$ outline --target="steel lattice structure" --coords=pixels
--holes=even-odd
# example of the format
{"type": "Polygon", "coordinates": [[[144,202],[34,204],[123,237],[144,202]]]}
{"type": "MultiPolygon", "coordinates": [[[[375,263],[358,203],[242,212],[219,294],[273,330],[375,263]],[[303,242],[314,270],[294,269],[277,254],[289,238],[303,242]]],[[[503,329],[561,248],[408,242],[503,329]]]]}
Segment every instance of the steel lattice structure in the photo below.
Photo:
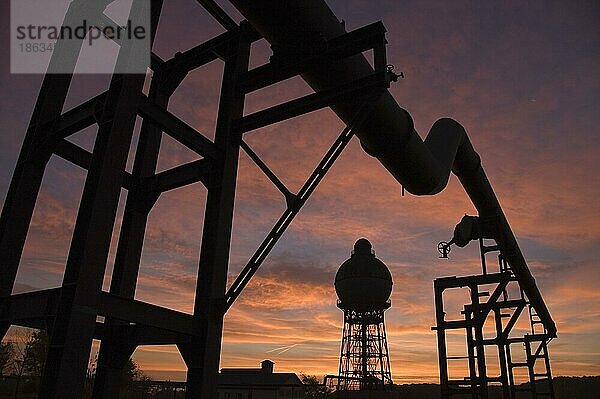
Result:
{"type": "MultiPolygon", "coordinates": [[[[176,344],[187,366],[186,398],[215,398],[224,316],[350,140],[372,105],[383,93],[394,76],[387,68],[385,50],[385,29],[381,23],[376,23],[327,41],[319,51],[304,54],[302,58],[281,56],[262,66],[249,70],[250,47],[261,35],[248,23],[237,24],[211,0],[200,0],[201,4],[227,29],[224,33],[166,60],[152,53],[152,79],[148,94],[143,93],[144,74],[114,74],[107,91],[65,112],[63,108],[73,74],[47,74],[44,79],[4,205],[0,222],[0,251],[3,257],[0,284],[0,335],[4,336],[11,325],[46,329],[50,339],[50,347],[39,394],[40,398],[65,399],[82,397],[92,339],[101,339],[93,398],[118,398],[123,367],[137,346],[176,344]],[[144,235],[149,213],[162,193],[199,181],[207,188],[207,197],[193,315],[134,300],[144,235]],[[61,287],[21,294],[12,294],[19,263],[46,166],[52,156],[58,156],[88,171],[61,287]],[[360,109],[332,145],[298,193],[290,191],[242,139],[247,132],[331,105],[352,98],[360,109]],[[230,288],[226,287],[239,151],[243,149],[285,197],[286,209],[230,288]],[[334,62],[369,50],[373,51],[375,68],[366,76],[250,114],[244,115],[245,96],[249,93],[298,75],[315,65],[334,62]],[[224,68],[214,142],[168,111],[169,99],[190,72],[214,60],[222,60],[224,68]],[[159,173],[156,168],[162,134],[167,134],[203,158],[159,173]],[[122,187],[128,191],[109,292],[101,290],[122,187]],[[89,152],[66,139],[75,133],[92,125],[99,126],[93,152],[89,152]],[[137,116],[143,119],[132,172],[127,172],[125,168],[137,116]]],[[[75,0],[69,7],[64,24],[76,25],[82,5],[92,6],[93,13],[85,16],[90,26],[99,26],[107,17],[103,10],[113,1],[75,0]]],[[[69,40],[56,43],[51,62],[67,60],[74,71],[82,40],[69,40]]],[[[157,33],[163,0],[151,0],[152,42],[157,33]]],[[[121,46],[117,62],[125,62],[131,49],[121,46]]],[[[147,0],[133,0],[132,12],[148,5],[147,0]]]]}
{"type": "Polygon", "coordinates": [[[385,309],[376,309],[368,311],[359,311],[351,309],[344,309],[344,325],[342,339],[339,370],[338,390],[372,390],[392,383],[392,380],[384,318],[385,309]]]}
{"type": "MultiPolygon", "coordinates": [[[[490,395],[490,386],[496,385],[501,387],[503,399],[527,398],[555,398],[548,348],[553,336],[549,333],[527,297],[497,244],[487,245],[481,233],[486,230],[486,221],[466,215],[455,230],[453,239],[462,247],[471,240],[478,240],[481,256],[482,274],[458,277],[453,276],[434,279],[434,296],[436,312],[436,326],[432,328],[437,334],[441,395],[443,399],[468,395],[475,399],[487,399],[490,395]],[[444,299],[444,293],[467,289],[469,300],[460,312],[464,319],[448,320],[447,314],[450,307],[444,299]],[[464,331],[467,355],[449,354],[447,339],[449,331],[464,331]],[[486,255],[490,253],[497,253],[498,272],[488,271],[486,255]],[[529,332],[519,334],[516,326],[526,311],[528,315],[529,332]],[[459,379],[451,369],[457,364],[465,364],[469,375],[459,379]],[[519,369],[527,372],[527,384],[519,385],[516,376],[519,369]],[[472,227],[470,236],[462,234],[466,226],[472,227]],[[489,375],[489,369],[498,369],[498,375],[489,375]],[[487,326],[495,333],[491,337],[487,326]]],[[[440,246],[442,257],[447,257],[449,245],[444,243],[440,246]]]]}

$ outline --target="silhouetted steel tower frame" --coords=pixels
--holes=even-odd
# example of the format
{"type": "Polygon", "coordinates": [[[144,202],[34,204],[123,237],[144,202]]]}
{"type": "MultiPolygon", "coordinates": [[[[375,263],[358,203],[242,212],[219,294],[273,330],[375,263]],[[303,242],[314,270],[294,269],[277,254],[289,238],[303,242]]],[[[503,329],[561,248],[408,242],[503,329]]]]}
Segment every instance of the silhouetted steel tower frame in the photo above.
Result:
{"type": "Polygon", "coordinates": [[[337,379],[337,390],[366,390],[385,389],[387,385],[393,385],[384,319],[384,313],[391,305],[389,301],[382,307],[377,309],[361,310],[351,309],[338,305],[344,312],[344,323],[340,355],[340,362],[337,379]]]}
{"type": "MultiPolygon", "coordinates": [[[[500,247],[495,243],[487,246],[484,237],[474,238],[478,239],[481,256],[482,274],[458,277],[453,276],[434,279],[434,296],[436,315],[436,326],[431,328],[437,332],[438,355],[441,395],[443,399],[448,399],[455,395],[460,398],[469,395],[474,399],[487,399],[489,395],[489,385],[494,384],[501,386],[503,399],[514,399],[526,396],[518,392],[527,392],[530,398],[555,398],[548,349],[548,344],[554,337],[546,329],[513,273],[500,247]],[[469,289],[469,301],[460,312],[464,319],[446,320],[448,307],[445,305],[444,294],[453,289],[469,289]],[[459,331],[464,330],[467,355],[448,355],[447,334],[449,330],[459,331]],[[487,347],[496,349],[499,375],[493,376],[488,375],[489,366],[486,351],[487,347]],[[467,362],[469,375],[461,379],[451,376],[449,363],[467,362]],[[529,315],[528,323],[530,328],[528,333],[520,335],[513,330],[526,309],[529,315]],[[516,385],[514,369],[523,368],[527,370],[528,385],[516,385]],[[498,272],[488,272],[486,254],[497,252],[498,272]],[[515,360],[515,345],[522,345],[521,353],[524,359],[515,360]],[[486,332],[484,327],[488,324],[492,326],[493,336],[486,332]]],[[[489,230],[490,221],[478,217],[473,219],[480,226],[479,231],[489,230]]],[[[440,251],[445,259],[449,251],[447,243],[441,243],[440,251]]]]}
{"type": "MultiPolygon", "coordinates": [[[[373,103],[396,76],[387,68],[385,48],[385,29],[381,23],[375,23],[323,43],[315,53],[282,56],[276,53],[267,64],[248,71],[250,45],[261,37],[247,22],[237,24],[211,0],[198,0],[228,31],[168,60],[152,55],[152,81],[147,95],[143,94],[145,74],[114,74],[107,91],[64,113],[63,108],[73,74],[47,74],[44,79],[6,198],[0,221],[0,251],[2,258],[0,289],[0,331],[2,338],[11,325],[47,329],[50,339],[48,358],[41,384],[39,398],[81,398],[93,338],[101,340],[93,398],[118,398],[121,370],[138,345],[177,344],[187,367],[187,398],[215,398],[224,316],[280,237],[352,137],[353,131],[373,103]],[[200,181],[208,190],[194,309],[194,314],[179,312],[134,299],[145,229],[149,214],[161,193],[200,181]],[[87,174],[62,283],[58,288],[11,295],[28,230],[46,166],[54,154],[86,170],[87,174]],[[342,132],[299,192],[292,194],[243,140],[244,133],[334,104],[349,97],[363,105],[363,110],[342,132]],[[237,171],[240,146],[285,196],[287,208],[230,288],[226,287],[237,171]],[[344,85],[312,94],[244,116],[244,102],[246,94],[297,75],[314,65],[335,61],[373,49],[374,69],[372,74],[344,85]],[[214,142],[166,110],[169,99],[188,73],[216,59],[225,62],[214,142]],[[158,173],[156,167],[163,132],[200,155],[201,159],[158,173]],[[102,286],[121,188],[128,192],[109,292],[102,291],[102,286]],[[95,124],[99,126],[92,154],[67,140],[69,136],[95,124]],[[132,172],[125,169],[137,115],[143,119],[132,172]]],[[[68,62],[74,71],[82,41],[70,41],[56,45],[52,58],[68,62]]],[[[104,10],[113,0],[74,0],[64,21],[76,16],[78,3],[95,4],[95,23],[100,26],[106,17],[104,10]]],[[[163,1],[152,0],[152,43],[156,33],[163,1]]],[[[119,58],[127,56],[127,49],[121,48],[119,58]]],[[[142,0],[134,0],[134,10],[142,0]]]]}

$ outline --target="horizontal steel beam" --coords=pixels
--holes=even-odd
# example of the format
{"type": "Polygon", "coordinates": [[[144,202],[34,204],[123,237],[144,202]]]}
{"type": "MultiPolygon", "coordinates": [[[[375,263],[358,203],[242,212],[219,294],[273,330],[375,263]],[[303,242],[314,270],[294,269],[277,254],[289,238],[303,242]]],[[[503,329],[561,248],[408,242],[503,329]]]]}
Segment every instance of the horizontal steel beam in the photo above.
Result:
{"type": "Polygon", "coordinates": [[[445,320],[440,320],[439,322],[438,320],[438,325],[431,328],[432,330],[447,329],[462,329],[472,327],[474,326],[474,321],[472,320],[453,320],[449,321],[445,320]]]}
{"type": "Polygon", "coordinates": [[[232,32],[226,32],[209,40],[186,51],[176,53],[174,57],[165,61],[165,62],[162,66],[163,69],[184,71],[189,72],[204,65],[222,57],[222,53],[226,50],[228,43],[235,38],[236,34],[232,32]]]}
{"type": "Polygon", "coordinates": [[[547,341],[551,338],[554,338],[549,334],[526,334],[525,336],[512,338],[507,338],[505,342],[509,344],[516,343],[534,342],[547,341]]]}
{"type": "MultiPolygon", "coordinates": [[[[504,291],[506,287],[509,282],[509,276],[506,276],[503,280],[499,282],[494,291],[486,302],[476,305],[468,305],[470,310],[472,310],[475,314],[475,318],[477,323],[481,326],[484,324],[488,315],[492,310],[500,296],[504,291]]],[[[468,308],[465,306],[465,310],[468,308]]]]}
{"type": "Polygon", "coordinates": [[[191,337],[185,334],[149,326],[136,324],[138,325],[125,325],[124,327],[129,341],[137,346],[140,345],[169,345],[183,343],[191,343],[191,337]]]}
{"type": "Polygon", "coordinates": [[[49,318],[54,317],[56,311],[57,301],[60,294],[60,288],[50,289],[12,295],[11,297],[4,299],[4,301],[0,315],[0,322],[21,325],[25,322],[31,321],[42,320],[49,318]]]}
{"type": "MultiPolygon", "coordinates": [[[[228,50],[230,42],[238,38],[239,33],[235,31],[227,31],[186,51],[176,53],[174,57],[164,62],[161,68],[164,70],[175,70],[189,72],[213,61],[217,59],[223,59],[228,50]]],[[[245,39],[254,42],[262,37],[254,30],[249,27],[245,29],[245,39]]]]}
{"type": "MultiPolygon", "coordinates": [[[[135,346],[146,345],[171,345],[183,343],[188,345],[191,341],[191,337],[184,334],[143,325],[122,325],[125,335],[125,341],[135,346]]],[[[12,320],[11,325],[41,330],[46,330],[48,327],[46,320],[41,318],[22,319],[12,320]]],[[[102,341],[105,337],[106,325],[102,322],[96,322],[94,333],[94,339],[102,341]]]]}
{"type": "Polygon", "coordinates": [[[375,95],[378,91],[382,91],[389,87],[389,81],[385,72],[377,72],[345,85],[304,96],[294,100],[265,109],[246,116],[234,122],[233,129],[239,133],[243,133],[320,109],[324,108],[343,100],[347,101],[348,98],[358,98],[362,99],[366,98],[371,94],[375,95]]]}
{"type": "MultiPolygon", "coordinates": [[[[86,170],[88,170],[90,166],[93,154],[86,150],[66,140],[62,139],[54,146],[54,154],[86,170]]],[[[123,170],[123,176],[122,187],[129,190],[136,185],[136,179],[128,172],[123,170]]]]}
{"type": "Polygon", "coordinates": [[[145,96],[142,96],[139,107],[139,115],[146,119],[160,128],[166,133],[201,156],[210,158],[214,160],[220,160],[222,155],[213,142],[193,128],[163,108],[155,104],[145,96]]]}
{"type": "MultiPolygon", "coordinates": [[[[103,291],[100,296],[101,300],[98,310],[98,316],[109,317],[138,325],[147,326],[187,336],[195,335],[196,331],[197,320],[193,315],[169,309],[137,300],[128,299],[116,296],[103,291]]],[[[18,325],[28,326],[39,325],[36,321],[50,319],[55,317],[61,293],[61,288],[55,288],[27,293],[17,294],[4,299],[0,316],[0,322],[18,325]]],[[[158,339],[159,333],[151,331],[140,336],[147,336],[146,343],[151,338],[158,339]]],[[[165,333],[161,337],[173,337],[174,335],[165,333]]]]}
{"type": "Polygon", "coordinates": [[[479,285],[499,283],[505,280],[516,281],[514,277],[507,273],[489,273],[491,274],[458,277],[454,276],[448,277],[438,278],[434,280],[434,288],[455,288],[466,287],[472,285],[479,285]]]}
{"type": "Polygon", "coordinates": [[[99,315],[133,323],[155,327],[161,329],[189,335],[195,335],[197,321],[193,315],[169,309],[137,300],[127,299],[110,294],[106,292],[102,292],[101,297],[100,307],[98,311],[99,315]]]}
{"type": "Polygon", "coordinates": [[[513,300],[506,300],[498,301],[494,304],[494,308],[499,310],[502,309],[513,308],[517,308],[523,306],[524,306],[528,303],[523,299],[515,299],[513,300]]]}
{"type": "MultiPolygon", "coordinates": [[[[41,330],[47,330],[50,326],[47,320],[52,318],[45,319],[43,318],[33,318],[29,319],[24,319],[12,320],[11,325],[41,330]]],[[[105,332],[104,323],[96,322],[94,333],[94,339],[100,340],[104,339],[104,330],[105,332]]]]}
{"type": "Polygon", "coordinates": [[[211,169],[211,162],[206,159],[201,159],[184,164],[162,172],[158,173],[153,176],[146,179],[142,183],[144,191],[149,191],[157,193],[161,193],[198,182],[202,182],[207,187],[211,169]]]}
{"type": "MultiPolygon", "coordinates": [[[[139,109],[139,114],[143,117],[148,119],[168,134],[200,155],[219,160],[220,153],[211,141],[166,110],[158,106],[145,96],[141,97],[139,109]]],[[[66,112],[45,128],[49,132],[43,139],[44,144],[53,145],[59,140],[63,139],[96,123],[96,114],[106,99],[108,93],[104,92],[99,95],[66,112]]],[[[83,166],[85,161],[81,163],[82,157],[78,165],[87,169],[87,166],[83,166]]],[[[62,142],[58,146],[65,146],[62,142]]]]}
{"type": "Polygon", "coordinates": [[[108,93],[106,91],[64,113],[53,122],[42,128],[42,130],[47,132],[43,139],[44,143],[52,143],[59,139],[63,139],[88,127],[96,123],[96,113],[100,110],[99,108],[107,98],[108,93]]]}
{"type": "Polygon", "coordinates": [[[375,48],[381,41],[385,41],[385,26],[380,22],[376,22],[327,41],[323,46],[324,50],[314,55],[297,59],[290,57],[278,57],[275,53],[273,61],[242,74],[239,86],[240,90],[247,93],[263,88],[302,73],[316,66],[336,61],[375,48]]]}

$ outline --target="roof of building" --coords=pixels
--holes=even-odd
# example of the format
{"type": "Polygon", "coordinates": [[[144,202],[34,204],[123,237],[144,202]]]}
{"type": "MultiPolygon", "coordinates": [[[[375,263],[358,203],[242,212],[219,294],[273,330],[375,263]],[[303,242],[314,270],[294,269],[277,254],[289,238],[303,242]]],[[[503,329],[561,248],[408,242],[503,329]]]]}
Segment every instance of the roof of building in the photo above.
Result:
{"type": "Polygon", "coordinates": [[[262,368],[226,368],[222,369],[219,375],[218,384],[222,386],[226,385],[247,386],[302,386],[302,382],[295,373],[277,373],[273,372],[273,362],[267,360],[260,363],[262,368]]]}

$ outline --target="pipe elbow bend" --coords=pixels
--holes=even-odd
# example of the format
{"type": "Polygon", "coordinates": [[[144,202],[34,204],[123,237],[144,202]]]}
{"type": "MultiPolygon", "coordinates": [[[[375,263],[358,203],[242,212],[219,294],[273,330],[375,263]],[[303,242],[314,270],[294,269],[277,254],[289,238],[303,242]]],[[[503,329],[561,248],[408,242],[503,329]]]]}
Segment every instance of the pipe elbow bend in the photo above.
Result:
{"type": "Polygon", "coordinates": [[[454,119],[447,117],[442,117],[435,122],[432,127],[431,132],[435,129],[441,129],[445,131],[453,131],[460,132],[462,136],[466,135],[466,132],[463,126],[459,122],[454,119]]]}

